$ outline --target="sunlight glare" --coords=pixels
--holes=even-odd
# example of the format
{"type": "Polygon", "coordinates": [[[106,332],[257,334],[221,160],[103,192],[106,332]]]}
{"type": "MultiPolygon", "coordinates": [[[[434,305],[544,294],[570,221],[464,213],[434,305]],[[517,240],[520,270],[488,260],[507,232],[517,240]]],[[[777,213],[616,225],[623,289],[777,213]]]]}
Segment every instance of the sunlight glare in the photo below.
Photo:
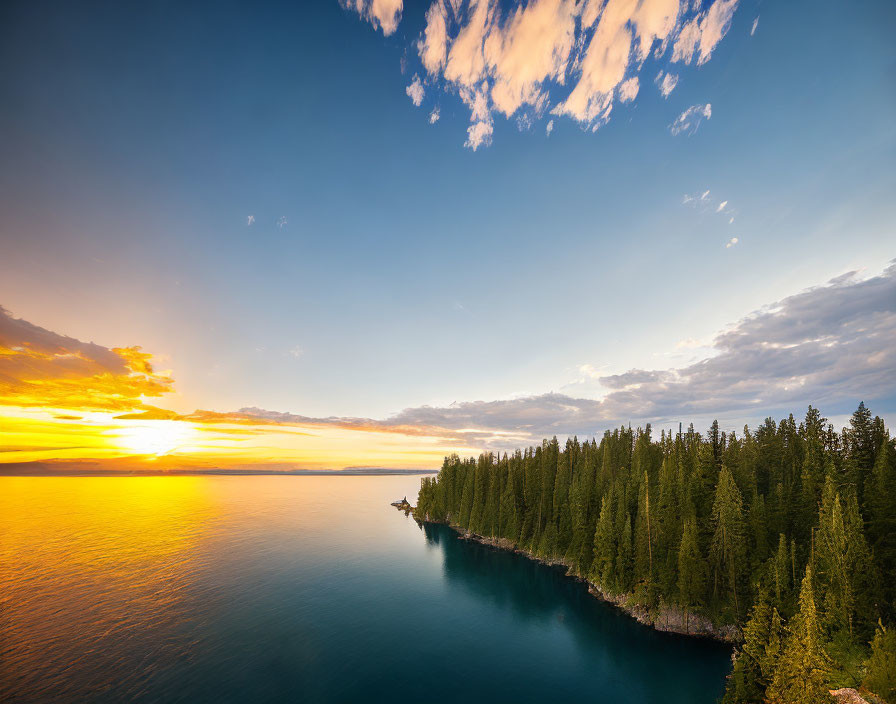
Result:
{"type": "Polygon", "coordinates": [[[108,431],[114,437],[114,443],[122,449],[134,454],[145,455],[163,456],[192,442],[197,434],[191,424],[179,421],[161,420],[159,421],[146,421],[108,431]]]}

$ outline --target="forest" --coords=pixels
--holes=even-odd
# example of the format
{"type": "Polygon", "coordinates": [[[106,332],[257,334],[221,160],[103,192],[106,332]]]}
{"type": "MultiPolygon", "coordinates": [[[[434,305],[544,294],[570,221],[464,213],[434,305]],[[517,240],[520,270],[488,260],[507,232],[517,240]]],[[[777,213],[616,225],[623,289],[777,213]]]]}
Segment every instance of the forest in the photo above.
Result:
{"type": "Polygon", "coordinates": [[[478,458],[447,457],[437,477],[423,479],[415,515],[420,519],[447,523],[484,537],[501,538],[536,557],[565,564],[571,574],[650,610],[672,607],[709,618],[715,624],[733,624],[738,640],[723,702],[829,703],[828,689],[856,687],[896,704],[896,446],[883,422],[861,403],[840,433],[811,405],[800,423],[791,415],[777,423],[771,417],[753,431],[723,433],[715,421],[704,436],[691,427],[652,438],[652,428],[621,427],[584,443],[570,437],[562,449],[556,437],[536,447],[501,455],[486,452],[478,458]]]}

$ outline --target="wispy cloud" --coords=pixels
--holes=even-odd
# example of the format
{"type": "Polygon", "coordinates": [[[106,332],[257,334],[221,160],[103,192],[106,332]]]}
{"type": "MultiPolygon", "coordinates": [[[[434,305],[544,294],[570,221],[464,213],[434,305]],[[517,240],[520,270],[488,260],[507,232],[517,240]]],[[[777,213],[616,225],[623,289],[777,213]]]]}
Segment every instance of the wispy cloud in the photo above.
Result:
{"type": "Polygon", "coordinates": [[[551,136],[550,135],[554,128],[554,120],[552,119],[547,122],[545,130],[547,136],[551,136]]]}
{"type": "Polygon", "coordinates": [[[255,216],[250,214],[247,218],[247,226],[251,226],[255,221],[255,216]]]}
{"type": "MultiPolygon", "coordinates": [[[[710,213],[713,215],[720,215],[727,218],[729,226],[734,223],[736,211],[730,205],[728,199],[720,201],[711,195],[708,189],[700,193],[690,194],[685,194],[682,200],[682,204],[695,209],[702,213],[710,213]]],[[[733,238],[727,242],[726,247],[730,248],[738,242],[737,238],[733,238]]]]}
{"type": "Polygon", "coordinates": [[[739,241],[737,237],[733,237],[725,244],[726,248],[730,248],[733,247],[738,244],[739,241]]]}
{"type": "MultiPolygon", "coordinates": [[[[428,75],[427,86],[460,97],[471,111],[466,146],[474,150],[489,143],[494,131],[494,114],[516,119],[522,111],[533,121],[548,115],[566,115],[586,129],[595,130],[609,120],[614,104],[634,101],[639,85],[638,75],[648,56],[658,60],[671,53],[671,62],[705,64],[729,28],[738,0],[707,0],[703,4],[681,0],[533,0],[508,7],[497,0],[434,0],[425,13],[425,26],[414,44],[422,71],[428,75]]],[[[343,5],[356,11],[389,35],[400,21],[402,2],[382,0],[341,0],[343,5]]],[[[667,74],[658,84],[664,95],[671,93],[678,79],[677,74],[667,74]]]]}
{"type": "Polygon", "coordinates": [[[710,103],[698,104],[690,107],[681,113],[669,127],[670,132],[676,136],[682,133],[693,135],[697,130],[704,119],[710,119],[712,113],[710,103]]]}
{"type": "Polygon", "coordinates": [[[730,216],[730,222],[733,222],[733,215],[736,214],[728,199],[720,200],[712,195],[710,189],[692,194],[685,194],[682,199],[682,204],[696,209],[702,212],[709,212],[730,216]]]}
{"type": "Polygon", "coordinates": [[[424,96],[424,88],[419,76],[420,75],[415,74],[411,84],[406,87],[406,92],[415,106],[421,106],[424,96]]]}
{"type": "Polygon", "coordinates": [[[710,203],[710,190],[708,189],[702,192],[693,194],[685,194],[682,200],[682,204],[694,207],[699,206],[704,206],[710,203]]]}
{"type": "Polygon", "coordinates": [[[287,220],[286,216],[282,216],[278,219],[277,224],[278,228],[282,229],[282,228],[288,224],[288,220],[287,220]]]}
{"type": "Polygon", "coordinates": [[[289,350],[289,355],[294,358],[299,359],[304,355],[304,349],[300,346],[297,345],[289,350]]]}
{"type": "Polygon", "coordinates": [[[622,103],[631,102],[636,97],[639,91],[639,81],[637,76],[633,76],[619,85],[619,98],[622,103]]]}
{"type": "Polygon", "coordinates": [[[759,17],[757,16],[754,20],[751,27],[750,34],[752,36],[754,35],[757,29],[759,22],[759,17]]]}
{"type": "Polygon", "coordinates": [[[382,29],[385,36],[391,35],[397,28],[401,18],[403,0],[339,0],[341,6],[356,12],[375,27],[382,29]]]}
{"type": "Polygon", "coordinates": [[[432,124],[437,123],[440,118],[440,109],[437,105],[431,112],[429,116],[429,123],[432,124]]]}
{"type": "Polygon", "coordinates": [[[689,65],[695,58],[698,66],[706,63],[710,58],[713,51],[729,29],[738,0],[718,0],[708,6],[706,10],[693,17],[683,25],[676,38],[673,49],[672,61],[679,61],[689,65]]]}
{"type": "Polygon", "coordinates": [[[666,72],[661,70],[656,77],[655,82],[664,97],[668,97],[678,84],[678,75],[666,72]]]}

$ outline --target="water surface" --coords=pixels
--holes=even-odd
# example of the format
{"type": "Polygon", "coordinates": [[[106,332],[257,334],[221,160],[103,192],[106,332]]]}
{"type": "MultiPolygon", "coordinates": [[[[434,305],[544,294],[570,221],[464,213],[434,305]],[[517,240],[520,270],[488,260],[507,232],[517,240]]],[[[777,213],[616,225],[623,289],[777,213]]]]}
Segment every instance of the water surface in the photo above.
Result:
{"type": "Polygon", "coordinates": [[[713,643],[655,632],[589,596],[582,585],[525,558],[459,540],[444,526],[419,526],[387,503],[417,491],[418,477],[183,477],[0,478],[0,700],[20,702],[229,702],[289,700],[307,702],[395,701],[397,696],[436,702],[556,701],[713,702],[722,693],[730,651],[713,643]]]}

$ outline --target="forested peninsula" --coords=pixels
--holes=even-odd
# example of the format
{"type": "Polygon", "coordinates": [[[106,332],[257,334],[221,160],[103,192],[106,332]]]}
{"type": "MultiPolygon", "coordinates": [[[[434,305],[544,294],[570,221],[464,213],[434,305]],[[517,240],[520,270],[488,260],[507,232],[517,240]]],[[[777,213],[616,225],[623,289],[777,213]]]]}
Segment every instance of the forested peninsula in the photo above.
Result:
{"type": "Polygon", "coordinates": [[[770,418],[754,431],[724,433],[715,421],[705,436],[693,430],[665,433],[655,440],[649,423],[644,429],[620,428],[585,443],[571,437],[562,449],[556,438],[510,455],[483,454],[478,458],[447,457],[437,477],[423,479],[415,513],[419,520],[448,523],[479,539],[566,567],[572,575],[588,580],[592,591],[661,628],[674,620],[676,630],[707,633],[736,642],[736,657],[723,702],[830,703],[829,690],[845,687],[861,688],[896,704],[896,447],[885,426],[862,403],[840,433],[811,405],[801,423],[791,415],[778,423],[770,418]]]}

